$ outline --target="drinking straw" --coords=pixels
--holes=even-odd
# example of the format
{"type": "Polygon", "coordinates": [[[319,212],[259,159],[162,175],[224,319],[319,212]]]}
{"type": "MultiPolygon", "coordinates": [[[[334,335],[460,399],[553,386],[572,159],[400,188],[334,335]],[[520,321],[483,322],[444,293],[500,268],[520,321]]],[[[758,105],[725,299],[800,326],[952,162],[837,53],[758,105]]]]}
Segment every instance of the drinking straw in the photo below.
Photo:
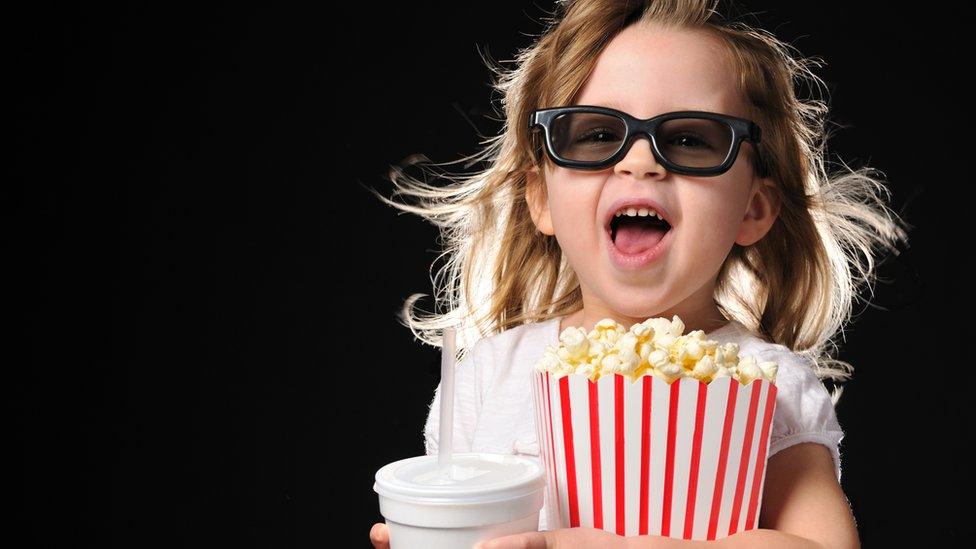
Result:
{"type": "Polygon", "coordinates": [[[438,459],[438,466],[443,467],[449,463],[452,452],[454,381],[455,359],[455,329],[450,327],[443,330],[442,346],[440,393],[440,417],[438,459]]]}

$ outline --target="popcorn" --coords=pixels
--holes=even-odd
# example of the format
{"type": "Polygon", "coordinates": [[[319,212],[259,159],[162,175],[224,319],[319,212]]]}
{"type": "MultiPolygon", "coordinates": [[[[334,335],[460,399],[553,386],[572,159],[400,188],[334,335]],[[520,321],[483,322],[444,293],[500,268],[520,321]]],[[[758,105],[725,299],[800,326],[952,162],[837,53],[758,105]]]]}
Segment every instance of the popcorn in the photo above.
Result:
{"type": "Polygon", "coordinates": [[[740,383],[747,384],[754,379],[762,377],[763,373],[760,369],[754,357],[748,356],[741,359],[737,367],[740,383]]]}
{"type": "Polygon", "coordinates": [[[603,318],[589,332],[577,327],[568,327],[560,334],[558,347],[547,346],[544,355],[535,365],[536,371],[553,373],[558,377],[574,373],[583,375],[594,381],[605,375],[622,374],[632,381],[644,375],[660,376],[669,383],[682,377],[691,377],[706,383],[722,377],[731,377],[745,385],[758,378],[774,382],[779,366],[773,361],[759,361],[753,356],[739,357],[739,345],[734,342],[721,343],[706,339],[704,330],[694,330],[684,335],[685,323],[676,315],[670,320],[662,317],[650,318],[627,329],[611,318],[603,318]]]}
{"type": "Polygon", "coordinates": [[[764,377],[771,380],[775,379],[778,368],[778,364],[773,361],[764,361],[759,363],[759,367],[763,372],[764,377]]]}

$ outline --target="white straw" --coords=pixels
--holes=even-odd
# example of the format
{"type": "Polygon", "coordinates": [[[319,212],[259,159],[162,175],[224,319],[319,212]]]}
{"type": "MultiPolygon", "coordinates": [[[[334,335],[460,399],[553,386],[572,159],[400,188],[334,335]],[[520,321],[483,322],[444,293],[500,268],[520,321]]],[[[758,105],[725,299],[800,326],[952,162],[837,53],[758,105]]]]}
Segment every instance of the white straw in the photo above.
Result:
{"type": "Polygon", "coordinates": [[[454,383],[455,359],[455,330],[451,328],[445,328],[443,333],[440,390],[440,415],[438,459],[439,466],[445,466],[449,463],[452,452],[453,418],[454,383]]]}

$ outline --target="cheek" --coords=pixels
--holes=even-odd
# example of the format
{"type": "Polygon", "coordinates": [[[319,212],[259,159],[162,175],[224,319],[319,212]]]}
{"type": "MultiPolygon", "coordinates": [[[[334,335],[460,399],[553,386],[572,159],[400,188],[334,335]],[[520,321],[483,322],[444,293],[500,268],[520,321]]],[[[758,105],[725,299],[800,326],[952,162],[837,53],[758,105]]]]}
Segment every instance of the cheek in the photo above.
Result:
{"type": "Polygon", "coordinates": [[[549,205],[554,227],[558,236],[561,234],[567,237],[584,238],[592,232],[597,222],[597,209],[599,198],[600,184],[581,177],[567,177],[553,179],[548,187],[549,195],[549,205]]]}
{"type": "Polygon", "coordinates": [[[550,208],[555,235],[564,251],[571,255],[575,255],[574,250],[588,246],[592,237],[590,236],[592,225],[580,221],[588,216],[587,211],[579,201],[570,199],[563,200],[555,197],[550,201],[550,208]]]}
{"type": "Polygon", "coordinates": [[[574,204],[569,198],[568,194],[562,189],[553,190],[551,187],[548,196],[550,212],[554,223],[558,229],[565,225],[565,220],[573,215],[574,204]]]}
{"type": "Polygon", "coordinates": [[[568,181],[561,185],[555,185],[549,196],[549,204],[556,240],[571,266],[577,273],[586,278],[591,266],[596,265],[592,260],[598,252],[600,234],[597,230],[597,209],[600,186],[576,181],[568,181]]]}
{"type": "Polygon", "coordinates": [[[680,199],[685,237],[705,248],[727,252],[737,236],[744,210],[742,193],[738,191],[733,181],[715,181],[716,185],[710,186],[700,185],[688,189],[680,199]]]}

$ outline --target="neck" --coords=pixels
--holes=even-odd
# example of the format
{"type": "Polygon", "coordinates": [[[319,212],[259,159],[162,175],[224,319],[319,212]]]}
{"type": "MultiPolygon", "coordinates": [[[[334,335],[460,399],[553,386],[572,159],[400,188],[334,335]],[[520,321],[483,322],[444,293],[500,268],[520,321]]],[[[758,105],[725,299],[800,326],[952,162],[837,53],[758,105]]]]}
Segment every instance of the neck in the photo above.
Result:
{"type": "Polygon", "coordinates": [[[693,309],[686,307],[676,306],[647,317],[634,317],[622,314],[608,309],[591,307],[581,309],[562,318],[560,322],[559,333],[568,327],[578,327],[588,332],[594,328],[597,322],[605,318],[611,318],[628,329],[634,324],[642,322],[648,318],[657,317],[663,317],[670,320],[675,315],[679,317],[685,325],[685,333],[697,330],[702,330],[707,333],[723,327],[729,322],[721,313],[714,301],[710,301],[703,306],[693,309]]]}

